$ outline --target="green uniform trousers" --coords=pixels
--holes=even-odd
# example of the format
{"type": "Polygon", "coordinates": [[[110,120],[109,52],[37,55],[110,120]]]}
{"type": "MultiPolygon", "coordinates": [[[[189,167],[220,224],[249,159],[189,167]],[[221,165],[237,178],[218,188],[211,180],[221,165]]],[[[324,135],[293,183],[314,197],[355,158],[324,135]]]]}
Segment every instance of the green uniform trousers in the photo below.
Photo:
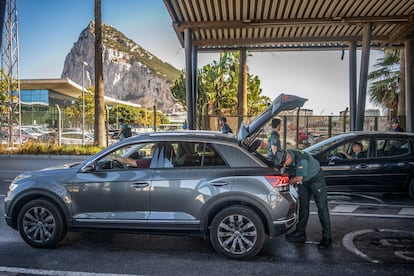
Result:
{"type": "Polygon", "coordinates": [[[327,197],[324,175],[322,169],[317,175],[308,181],[304,183],[299,185],[298,189],[299,201],[299,220],[296,226],[296,231],[304,235],[309,216],[309,205],[312,195],[313,195],[318,211],[319,218],[322,228],[322,237],[327,239],[331,239],[331,227],[330,220],[327,197]]]}

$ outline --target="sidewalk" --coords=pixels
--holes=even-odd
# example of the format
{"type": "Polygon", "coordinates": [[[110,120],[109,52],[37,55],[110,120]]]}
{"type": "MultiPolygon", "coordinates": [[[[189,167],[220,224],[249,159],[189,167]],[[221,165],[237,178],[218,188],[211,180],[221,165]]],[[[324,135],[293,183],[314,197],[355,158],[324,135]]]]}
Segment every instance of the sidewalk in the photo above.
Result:
{"type": "Polygon", "coordinates": [[[8,159],[42,159],[57,160],[55,159],[62,160],[66,160],[64,159],[71,160],[84,160],[91,156],[89,155],[45,155],[25,154],[0,154],[0,158],[1,160],[8,159]]]}

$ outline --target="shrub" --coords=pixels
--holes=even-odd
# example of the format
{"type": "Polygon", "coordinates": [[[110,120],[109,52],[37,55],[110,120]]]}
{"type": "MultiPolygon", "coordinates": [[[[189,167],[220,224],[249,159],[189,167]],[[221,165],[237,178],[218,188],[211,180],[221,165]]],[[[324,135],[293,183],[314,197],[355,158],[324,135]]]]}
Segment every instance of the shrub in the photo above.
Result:
{"type": "Polygon", "coordinates": [[[87,145],[81,146],[83,145],[65,145],[61,146],[49,144],[30,142],[24,144],[20,147],[18,147],[12,150],[10,149],[1,149],[0,154],[23,154],[44,155],[42,154],[51,155],[91,155],[98,152],[103,149],[97,146],[87,145]]]}

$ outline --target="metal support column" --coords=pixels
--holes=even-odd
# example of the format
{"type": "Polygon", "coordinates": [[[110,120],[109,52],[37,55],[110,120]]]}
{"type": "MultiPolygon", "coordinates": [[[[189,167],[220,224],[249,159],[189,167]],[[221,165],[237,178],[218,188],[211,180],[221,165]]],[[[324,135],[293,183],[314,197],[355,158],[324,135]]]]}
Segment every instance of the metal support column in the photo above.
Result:
{"type": "Polygon", "coordinates": [[[353,131],[355,130],[356,122],[357,98],[357,78],[356,47],[356,43],[355,41],[351,41],[349,47],[349,82],[350,116],[350,130],[353,131]]]}
{"type": "Polygon", "coordinates": [[[192,66],[193,64],[192,60],[193,58],[192,50],[193,52],[192,37],[192,33],[190,29],[186,29],[184,32],[185,57],[186,71],[186,92],[187,114],[187,128],[190,130],[195,130],[195,123],[194,116],[195,112],[193,96],[193,72],[192,74],[193,68],[192,66]]]}
{"type": "Polygon", "coordinates": [[[194,124],[194,129],[197,129],[197,116],[196,118],[197,112],[198,84],[197,77],[198,79],[197,72],[197,58],[198,48],[194,46],[192,48],[192,88],[193,108],[193,112],[192,116],[194,124]]]}
{"type": "Polygon", "coordinates": [[[405,78],[406,100],[406,131],[414,134],[414,40],[413,39],[405,41],[405,78]]]}
{"type": "Polygon", "coordinates": [[[4,23],[6,8],[6,1],[8,0],[0,0],[0,48],[3,42],[3,31],[4,23]]]}
{"type": "Polygon", "coordinates": [[[242,48],[241,50],[240,48],[239,66],[238,85],[238,116],[239,114],[238,121],[238,126],[240,126],[243,120],[247,115],[247,65],[246,61],[247,57],[247,52],[246,48],[242,48]]]}
{"type": "Polygon", "coordinates": [[[362,46],[362,50],[361,63],[359,85],[358,98],[358,102],[356,126],[356,130],[363,130],[364,122],[365,104],[366,100],[367,88],[367,80],[369,65],[370,46],[372,33],[372,23],[365,23],[363,31],[362,46]]]}

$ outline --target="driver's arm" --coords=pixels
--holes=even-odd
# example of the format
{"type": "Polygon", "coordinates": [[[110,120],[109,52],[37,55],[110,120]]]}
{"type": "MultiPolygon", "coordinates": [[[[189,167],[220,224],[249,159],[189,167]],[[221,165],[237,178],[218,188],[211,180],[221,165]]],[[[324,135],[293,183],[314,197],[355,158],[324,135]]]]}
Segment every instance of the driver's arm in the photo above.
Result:
{"type": "Polygon", "coordinates": [[[114,157],[113,160],[115,160],[123,164],[128,165],[132,167],[137,167],[137,165],[136,160],[132,159],[133,158],[123,157],[114,157]]]}

